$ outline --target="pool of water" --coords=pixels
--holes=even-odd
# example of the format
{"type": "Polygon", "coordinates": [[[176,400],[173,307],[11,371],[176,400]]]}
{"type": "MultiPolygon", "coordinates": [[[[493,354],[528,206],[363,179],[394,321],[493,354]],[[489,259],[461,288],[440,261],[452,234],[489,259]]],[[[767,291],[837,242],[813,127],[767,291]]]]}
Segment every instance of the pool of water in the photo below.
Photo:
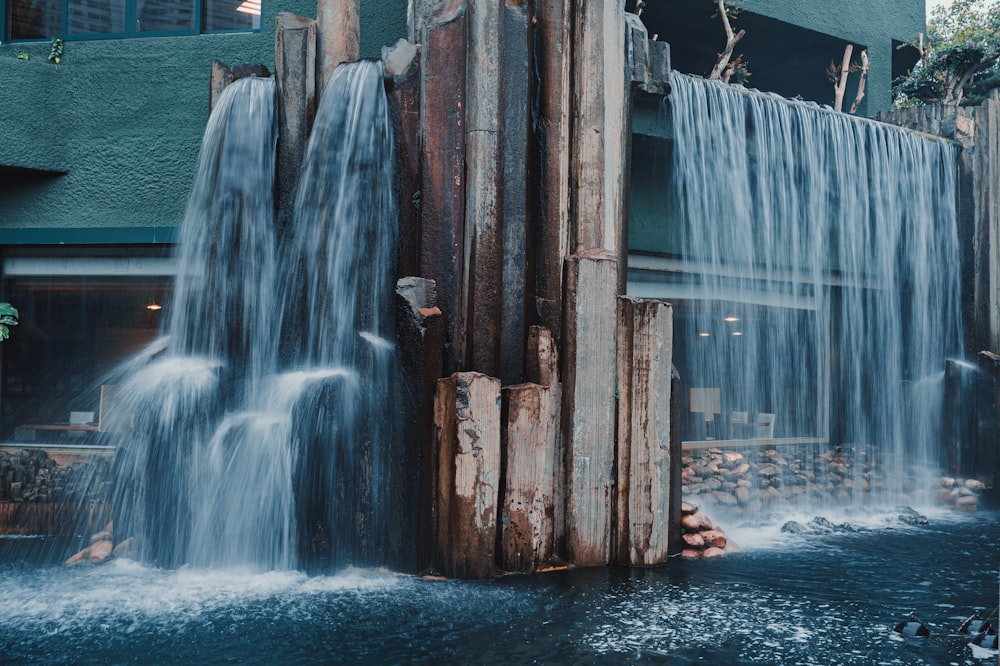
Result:
{"type": "Polygon", "coordinates": [[[930,525],[907,526],[888,514],[855,522],[860,531],[808,536],[783,534],[777,526],[730,531],[745,549],[739,556],[708,560],[674,560],[665,568],[650,570],[599,568],[472,582],[426,580],[384,572],[354,571],[314,578],[295,572],[262,573],[228,570],[159,570],[121,559],[99,567],[61,567],[16,561],[17,544],[0,542],[0,583],[4,607],[0,617],[0,653],[3,663],[128,663],[133,664],[200,663],[505,663],[936,664],[996,663],[996,654],[975,653],[956,629],[976,608],[989,612],[997,606],[1000,557],[1000,514],[985,511],[975,515],[929,514],[930,525]],[[912,610],[930,627],[931,637],[903,640],[890,629],[912,610]]]}

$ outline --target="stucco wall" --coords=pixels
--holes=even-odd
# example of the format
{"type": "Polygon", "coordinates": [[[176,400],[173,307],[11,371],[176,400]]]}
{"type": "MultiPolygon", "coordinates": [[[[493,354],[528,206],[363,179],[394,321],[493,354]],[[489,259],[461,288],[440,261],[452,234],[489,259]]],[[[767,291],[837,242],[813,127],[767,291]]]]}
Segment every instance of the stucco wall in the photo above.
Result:
{"type": "MultiPolygon", "coordinates": [[[[278,9],[315,17],[315,3],[293,0],[275,6],[264,0],[261,32],[191,36],[67,42],[61,65],[48,63],[49,42],[12,43],[0,46],[0,98],[4,103],[4,116],[0,124],[0,167],[18,167],[67,173],[35,182],[14,182],[13,172],[0,169],[0,231],[22,228],[170,227],[180,223],[195,169],[200,141],[208,115],[209,74],[213,59],[229,64],[263,63],[273,70],[274,23],[278,9]],[[28,61],[17,60],[19,49],[31,55],[28,61]]],[[[377,57],[382,46],[406,35],[406,0],[361,0],[361,56],[377,57]]]]}

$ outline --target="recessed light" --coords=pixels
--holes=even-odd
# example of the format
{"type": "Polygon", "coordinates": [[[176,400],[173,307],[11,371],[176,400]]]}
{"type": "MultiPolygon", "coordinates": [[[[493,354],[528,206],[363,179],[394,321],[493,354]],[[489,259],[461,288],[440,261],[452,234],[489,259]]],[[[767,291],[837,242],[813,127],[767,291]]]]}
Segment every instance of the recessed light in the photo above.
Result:
{"type": "Polygon", "coordinates": [[[740,321],[740,318],[734,315],[728,315],[724,317],[724,321],[732,323],[732,322],[736,322],[740,321]]]}

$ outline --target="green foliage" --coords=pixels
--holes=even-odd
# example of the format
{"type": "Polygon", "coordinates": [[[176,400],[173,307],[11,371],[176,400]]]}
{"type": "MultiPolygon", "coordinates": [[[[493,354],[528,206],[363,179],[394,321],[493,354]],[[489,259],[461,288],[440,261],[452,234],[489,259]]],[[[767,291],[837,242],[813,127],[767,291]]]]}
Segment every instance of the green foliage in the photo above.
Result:
{"type": "Polygon", "coordinates": [[[18,50],[17,53],[17,59],[26,61],[30,59],[29,55],[26,51],[22,50],[18,50]]]}
{"type": "Polygon", "coordinates": [[[935,7],[928,24],[926,38],[920,37],[911,44],[922,51],[921,58],[913,70],[893,81],[892,91],[895,105],[901,108],[935,103],[972,105],[980,103],[989,91],[1000,86],[1000,0],[954,0],[951,5],[935,7]]]}
{"type": "Polygon", "coordinates": [[[64,48],[64,43],[62,39],[58,38],[52,38],[50,52],[47,59],[57,65],[61,62],[64,48]]]}
{"type": "Polygon", "coordinates": [[[17,309],[7,302],[0,302],[0,341],[8,339],[10,334],[9,327],[17,325],[19,314],[17,309]]]}

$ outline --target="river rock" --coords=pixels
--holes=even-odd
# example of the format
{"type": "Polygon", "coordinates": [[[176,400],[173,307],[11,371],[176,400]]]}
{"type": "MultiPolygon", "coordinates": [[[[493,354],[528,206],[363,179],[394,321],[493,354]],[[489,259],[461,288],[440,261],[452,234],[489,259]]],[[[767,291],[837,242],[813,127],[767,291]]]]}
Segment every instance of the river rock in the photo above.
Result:
{"type": "Polygon", "coordinates": [[[95,543],[99,541],[108,541],[112,540],[112,533],[107,530],[102,530],[102,531],[95,533],[90,538],[91,543],[95,543]]]}
{"type": "Polygon", "coordinates": [[[962,496],[957,499],[955,503],[955,508],[957,511],[973,513],[978,510],[978,501],[976,495],[971,495],[967,496],[962,496]]]}
{"type": "Polygon", "coordinates": [[[979,494],[985,491],[986,488],[985,483],[976,479],[967,479],[964,484],[966,488],[975,493],[979,494]]]}
{"type": "Polygon", "coordinates": [[[690,559],[696,559],[701,557],[703,551],[699,549],[683,549],[681,552],[681,556],[690,559]]]}
{"type": "Polygon", "coordinates": [[[686,532],[698,532],[701,528],[701,524],[699,519],[694,515],[689,514],[687,515],[683,515],[681,521],[682,529],[686,532]]]}
{"type": "Polygon", "coordinates": [[[703,549],[705,545],[705,541],[700,532],[692,533],[683,534],[682,538],[686,545],[691,548],[703,549]]]}
{"type": "Polygon", "coordinates": [[[725,534],[717,530],[709,530],[700,533],[706,547],[709,548],[724,548],[727,542],[727,538],[725,534]]]}
{"type": "Polygon", "coordinates": [[[90,547],[81,550],[73,555],[64,562],[64,566],[71,566],[87,562],[89,561],[90,553],[90,547]]]}
{"type": "Polygon", "coordinates": [[[92,563],[99,564],[111,557],[113,549],[113,543],[109,540],[108,540],[94,542],[90,548],[89,558],[92,563]]]}
{"type": "Polygon", "coordinates": [[[710,547],[703,552],[702,557],[707,558],[720,557],[725,555],[725,551],[721,548],[717,547],[710,547]]]}

